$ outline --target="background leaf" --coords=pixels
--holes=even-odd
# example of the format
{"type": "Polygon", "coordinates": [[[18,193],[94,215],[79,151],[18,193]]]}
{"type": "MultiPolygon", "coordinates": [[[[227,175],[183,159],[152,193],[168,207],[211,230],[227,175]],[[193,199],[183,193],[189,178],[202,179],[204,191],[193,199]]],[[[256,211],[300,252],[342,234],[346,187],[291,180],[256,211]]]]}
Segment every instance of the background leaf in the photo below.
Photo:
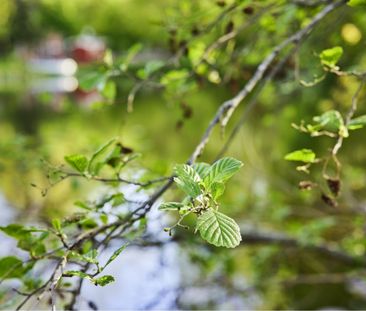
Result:
{"type": "Polygon", "coordinates": [[[298,161],[307,163],[311,163],[315,161],[316,155],[312,150],[308,149],[300,149],[302,150],[297,150],[287,154],[285,157],[285,160],[292,161],[298,161]]]}

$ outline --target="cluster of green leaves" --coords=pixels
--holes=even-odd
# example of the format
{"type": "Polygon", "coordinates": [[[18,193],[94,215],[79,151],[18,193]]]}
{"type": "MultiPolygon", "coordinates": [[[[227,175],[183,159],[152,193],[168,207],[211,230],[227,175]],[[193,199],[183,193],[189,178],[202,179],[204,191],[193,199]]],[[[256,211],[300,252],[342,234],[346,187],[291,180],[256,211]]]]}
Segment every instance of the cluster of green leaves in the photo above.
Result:
{"type": "Polygon", "coordinates": [[[217,199],[224,193],[226,181],[236,173],[243,164],[234,158],[226,157],[217,161],[212,165],[205,163],[197,163],[192,166],[186,164],[176,165],[174,170],[176,176],[174,180],[177,186],[188,195],[180,202],[169,202],[161,204],[159,210],[176,210],[182,215],[181,219],[178,223],[187,215],[194,212],[197,216],[196,230],[200,232],[202,238],[211,244],[220,247],[232,248],[238,246],[241,240],[240,228],[233,219],[218,211],[218,206],[217,199]]]}
{"type": "MultiPolygon", "coordinates": [[[[90,213],[78,213],[66,218],[62,221],[56,219],[52,221],[52,227],[41,229],[34,227],[29,227],[16,224],[11,224],[0,228],[0,231],[15,239],[19,249],[28,253],[28,257],[22,256],[11,255],[0,258],[0,277],[1,283],[7,280],[16,280],[20,281],[17,290],[27,295],[33,292],[41,293],[41,290],[48,290],[54,280],[45,274],[39,274],[39,268],[49,267],[50,262],[65,262],[64,270],[59,280],[57,280],[57,288],[63,290],[74,286],[72,282],[65,281],[69,278],[74,276],[88,280],[96,286],[105,286],[115,280],[113,276],[106,274],[102,275],[106,267],[114,261],[129,244],[126,243],[114,251],[114,252],[106,262],[101,264],[98,258],[98,245],[89,239],[85,239],[79,244],[75,244],[74,237],[98,227],[102,225],[100,221],[92,218],[90,213]],[[75,270],[76,265],[89,267],[85,270],[75,270]],[[69,270],[68,263],[72,263],[73,269],[69,270]]],[[[20,302],[18,297],[13,294],[7,301],[3,308],[9,308],[20,302]]]]}
{"type": "MultiPolygon", "coordinates": [[[[340,112],[336,110],[331,110],[326,112],[319,116],[315,116],[313,119],[314,123],[309,123],[305,124],[303,121],[300,125],[293,125],[294,127],[302,132],[307,133],[312,137],[323,136],[327,136],[336,138],[340,136],[346,139],[349,135],[349,130],[355,130],[363,128],[366,124],[366,115],[357,116],[349,121],[346,126],[345,121],[340,112]]],[[[316,162],[316,156],[315,152],[310,149],[303,149],[299,150],[296,150],[288,154],[285,156],[285,160],[302,162],[306,164],[312,163],[316,162]]]]}
{"type": "Polygon", "coordinates": [[[78,172],[82,174],[87,177],[90,176],[94,176],[98,175],[101,170],[104,166],[108,166],[113,168],[117,173],[129,162],[139,156],[139,154],[133,153],[132,149],[125,147],[115,139],[112,139],[95,151],[89,159],[86,155],[78,154],[74,154],[65,156],[65,161],[73,168],[78,172]]]}

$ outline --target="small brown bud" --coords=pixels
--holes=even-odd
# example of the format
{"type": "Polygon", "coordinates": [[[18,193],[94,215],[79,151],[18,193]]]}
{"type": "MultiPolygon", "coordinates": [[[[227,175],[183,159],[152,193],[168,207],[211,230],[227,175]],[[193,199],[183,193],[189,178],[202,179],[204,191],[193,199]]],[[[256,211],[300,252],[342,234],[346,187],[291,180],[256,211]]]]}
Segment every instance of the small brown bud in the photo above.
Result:
{"type": "Polygon", "coordinates": [[[243,11],[244,14],[251,15],[254,13],[254,8],[250,6],[248,6],[244,8],[243,11]]]}
{"type": "Polygon", "coordinates": [[[234,29],[234,25],[233,21],[230,21],[226,26],[225,30],[225,34],[232,32],[234,29]]]}
{"type": "Polygon", "coordinates": [[[223,0],[217,0],[216,3],[219,7],[224,7],[226,4],[227,3],[223,0]]]}
{"type": "Polygon", "coordinates": [[[328,187],[332,193],[336,196],[338,196],[340,192],[341,184],[341,183],[339,179],[327,178],[326,179],[326,180],[328,187]]]}
{"type": "Polygon", "coordinates": [[[337,202],[334,199],[327,195],[323,193],[322,192],[321,197],[322,201],[328,205],[332,207],[336,207],[337,206],[337,202]]]}

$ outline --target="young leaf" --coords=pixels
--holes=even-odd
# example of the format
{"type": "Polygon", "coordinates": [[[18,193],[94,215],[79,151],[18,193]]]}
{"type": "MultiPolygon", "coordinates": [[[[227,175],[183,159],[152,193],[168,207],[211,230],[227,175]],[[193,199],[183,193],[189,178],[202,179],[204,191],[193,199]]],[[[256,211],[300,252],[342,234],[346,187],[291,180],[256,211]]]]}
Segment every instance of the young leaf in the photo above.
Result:
{"type": "Polygon", "coordinates": [[[70,277],[75,276],[79,276],[77,277],[88,279],[93,282],[94,281],[92,277],[88,274],[81,271],[73,270],[68,271],[64,272],[64,275],[70,277]]]}
{"type": "Polygon", "coordinates": [[[3,279],[20,278],[33,266],[29,265],[23,266],[23,261],[20,259],[14,256],[10,256],[6,257],[0,258],[0,278],[3,279]]]}
{"type": "Polygon", "coordinates": [[[87,167],[88,166],[88,162],[87,158],[83,155],[77,154],[73,154],[75,155],[69,155],[64,157],[65,161],[76,170],[81,173],[83,173],[87,167]]]}
{"type": "Polygon", "coordinates": [[[337,63],[341,57],[343,53],[343,48],[339,46],[337,46],[332,48],[324,50],[320,53],[320,59],[322,64],[329,67],[335,67],[337,63]]]}
{"type": "Polygon", "coordinates": [[[202,162],[198,163],[195,163],[193,166],[194,169],[198,174],[201,178],[202,179],[204,179],[207,175],[209,171],[210,165],[206,163],[202,162]]]}
{"type": "Polygon", "coordinates": [[[218,247],[222,247],[233,248],[239,245],[241,240],[240,228],[234,220],[222,213],[212,210],[210,210],[198,217],[196,227],[199,231],[202,238],[208,242],[218,247]]]}
{"type": "Polygon", "coordinates": [[[96,250],[93,250],[85,254],[80,254],[76,252],[72,251],[70,254],[71,257],[76,259],[80,261],[86,262],[94,264],[98,264],[98,260],[96,258],[97,254],[96,250]]]}
{"type": "Polygon", "coordinates": [[[115,281],[114,277],[110,275],[107,275],[100,277],[96,279],[95,278],[93,283],[96,285],[103,286],[104,286],[110,283],[115,281]]]}
{"type": "Polygon", "coordinates": [[[88,72],[80,76],[78,80],[79,80],[79,84],[80,88],[86,91],[89,91],[94,89],[98,87],[99,85],[104,84],[108,77],[106,73],[107,72],[92,71],[94,72],[88,72]]]}
{"type": "Polygon", "coordinates": [[[319,116],[314,117],[313,120],[318,123],[318,129],[323,129],[329,131],[335,132],[339,132],[344,125],[344,122],[342,117],[339,111],[335,110],[331,110],[326,112],[319,116]]]}
{"type": "Polygon", "coordinates": [[[182,209],[185,205],[183,203],[175,202],[166,202],[161,204],[158,209],[161,210],[178,210],[182,209]]]}
{"type": "Polygon", "coordinates": [[[226,181],[236,173],[240,168],[243,165],[241,161],[235,159],[230,157],[225,157],[215,162],[210,168],[207,175],[204,180],[206,187],[210,189],[212,184],[215,183],[222,183],[226,181]]]}
{"type": "Polygon", "coordinates": [[[110,80],[108,80],[102,85],[101,94],[105,97],[110,100],[114,100],[116,95],[116,84],[114,81],[110,80]]]}
{"type": "Polygon", "coordinates": [[[61,221],[58,219],[53,219],[52,222],[52,224],[54,228],[57,232],[60,232],[62,230],[61,221]]]}
{"type": "Polygon", "coordinates": [[[351,120],[348,125],[348,129],[352,130],[361,128],[366,125],[366,115],[361,115],[363,116],[360,116],[351,120]]]}
{"type": "Polygon", "coordinates": [[[220,182],[215,182],[211,184],[211,193],[213,197],[215,200],[219,198],[224,192],[225,191],[225,187],[224,183],[220,182]]]}
{"type": "Polygon", "coordinates": [[[308,149],[300,149],[302,150],[297,150],[287,154],[285,157],[285,160],[292,161],[298,161],[306,163],[313,163],[316,157],[315,153],[312,150],[308,149]]]}
{"type": "Polygon", "coordinates": [[[87,168],[88,172],[93,175],[97,175],[104,164],[108,161],[110,153],[113,152],[114,148],[112,150],[111,146],[116,142],[116,139],[112,139],[98,149],[92,156],[89,162],[89,164],[87,168]]]}
{"type": "Polygon", "coordinates": [[[348,5],[352,7],[365,6],[366,8],[366,0],[351,0],[347,2],[348,5]]]}
{"type": "Polygon", "coordinates": [[[191,166],[184,164],[182,165],[176,165],[174,171],[177,176],[174,180],[178,186],[180,188],[187,194],[194,198],[201,194],[201,189],[200,191],[199,183],[201,180],[201,178],[191,166]]]}
{"type": "Polygon", "coordinates": [[[106,264],[104,266],[102,270],[104,270],[110,263],[116,259],[119,255],[128,245],[129,244],[126,244],[122,246],[116,250],[108,260],[106,264]]]}

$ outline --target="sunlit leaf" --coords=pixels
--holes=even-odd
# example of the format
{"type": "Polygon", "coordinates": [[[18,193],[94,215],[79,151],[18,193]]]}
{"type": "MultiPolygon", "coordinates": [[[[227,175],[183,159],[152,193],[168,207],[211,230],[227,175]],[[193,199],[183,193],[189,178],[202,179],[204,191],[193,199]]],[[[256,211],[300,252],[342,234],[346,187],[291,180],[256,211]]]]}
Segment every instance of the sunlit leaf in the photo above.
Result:
{"type": "Polygon", "coordinates": [[[200,188],[198,183],[201,181],[201,178],[191,166],[184,164],[180,164],[182,165],[176,165],[174,169],[175,173],[177,176],[174,180],[180,189],[182,189],[185,193],[189,195],[193,198],[197,197],[201,192],[200,188]]]}
{"type": "Polygon", "coordinates": [[[225,184],[221,182],[213,182],[210,187],[212,196],[215,200],[217,199],[224,193],[225,189],[225,184]]]}
{"type": "Polygon", "coordinates": [[[207,176],[207,175],[209,171],[210,165],[206,163],[202,162],[198,163],[195,163],[193,166],[194,170],[198,173],[202,180],[203,179],[207,176]]]}
{"type": "Polygon", "coordinates": [[[329,67],[335,67],[335,66],[341,57],[343,53],[343,48],[339,46],[337,46],[332,48],[324,50],[320,53],[320,59],[323,65],[325,65],[329,67]]]}
{"type": "Polygon", "coordinates": [[[128,245],[129,244],[124,244],[124,245],[117,249],[108,260],[106,264],[104,265],[103,270],[106,267],[117,258],[120,254],[128,245]]]}
{"type": "Polygon", "coordinates": [[[115,281],[114,277],[110,275],[107,275],[100,277],[96,279],[94,279],[94,283],[95,285],[104,286],[109,284],[110,283],[115,281]]]}
{"type": "Polygon", "coordinates": [[[158,209],[161,210],[179,210],[183,208],[184,208],[185,205],[183,203],[175,202],[166,202],[161,204],[158,209]]]}
{"type": "Polygon", "coordinates": [[[348,125],[348,129],[352,130],[361,128],[365,126],[366,124],[366,115],[362,115],[362,116],[357,117],[351,120],[348,125]]]}
{"type": "Polygon", "coordinates": [[[73,154],[75,155],[69,155],[64,157],[65,161],[76,170],[81,173],[83,173],[86,169],[88,165],[88,159],[83,155],[77,154],[73,154]]]}
{"type": "Polygon", "coordinates": [[[290,153],[285,156],[285,160],[292,161],[297,161],[307,163],[311,163],[315,161],[316,155],[312,150],[308,149],[300,149],[302,150],[297,150],[290,153]]]}
{"type": "Polygon", "coordinates": [[[197,222],[197,229],[200,233],[202,238],[208,242],[218,247],[222,247],[233,248],[239,245],[241,240],[240,228],[234,220],[222,213],[213,210],[209,210],[198,217],[197,222]]]}
{"type": "Polygon", "coordinates": [[[241,161],[235,159],[230,157],[225,157],[215,162],[210,168],[207,175],[204,180],[206,187],[210,188],[213,183],[222,183],[226,181],[236,173],[240,168],[243,165],[241,161]]]}
{"type": "Polygon", "coordinates": [[[351,0],[347,2],[348,5],[352,7],[365,6],[366,6],[366,0],[351,0]]]}

